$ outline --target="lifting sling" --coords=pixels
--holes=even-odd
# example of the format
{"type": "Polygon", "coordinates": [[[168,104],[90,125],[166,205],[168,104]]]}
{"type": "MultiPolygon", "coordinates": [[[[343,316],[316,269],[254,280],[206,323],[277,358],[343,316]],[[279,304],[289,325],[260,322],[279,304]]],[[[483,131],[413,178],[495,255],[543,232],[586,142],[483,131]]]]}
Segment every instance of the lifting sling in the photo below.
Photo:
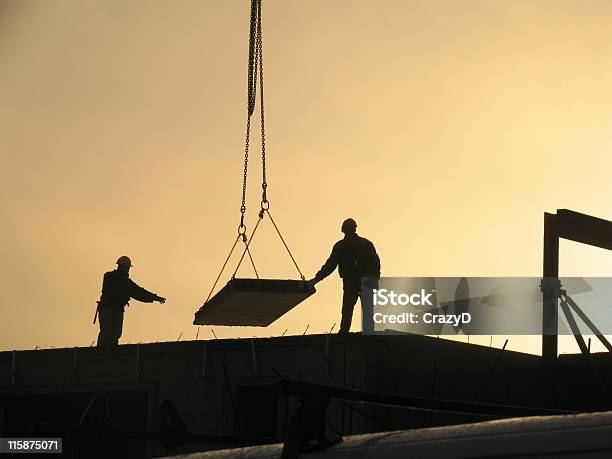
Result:
{"type": "Polygon", "coordinates": [[[194,325],[266,326],[273,322],[315,292],[315,288],[307,282],[270,212],[270,203],[267,196],[266,157],[264,105],[263,55],[261,17],[261,0],[251,0],[248,67],[247,118],[240,219],[236,238],[204,304],[195,314],[194,325]],[[249,249],[260,223],[267,215],[298,272],[301,280],[284,280],[260,279],[253,258],[249,249]],[[245,222],[248,167],[251,127],[251,118],[255,109],[258,82],[259,89],[261,136],[262,180],[262,196],[259,217],[249,237],[247,237],[247,228],[245,222]],[[240,239],[244,244],[244,249],[229,282],[214,297],[212,294],[240,239]],[[247,254],[255,273],[256,279],[244,279],[236,278],[236,274],[244,259],[247,254]]]}

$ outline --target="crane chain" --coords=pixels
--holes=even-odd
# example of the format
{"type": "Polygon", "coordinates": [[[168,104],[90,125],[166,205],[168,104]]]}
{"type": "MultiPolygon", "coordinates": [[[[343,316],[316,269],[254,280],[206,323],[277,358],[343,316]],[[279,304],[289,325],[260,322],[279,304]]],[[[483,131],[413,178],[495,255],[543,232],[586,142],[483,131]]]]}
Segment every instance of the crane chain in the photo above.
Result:
{"type": "Polygon", "coordinates": [[[261,0],[251,0],[251,11],[250,22],[247,90],[247,117],[244,160],[240,224],[238,228],[238,234],[204,304],[207,304],[240,238],[246,246],[231,278],[234,279],[239,268],[244,258],[247,253],[258,279],[259,275],[249,248],[259,225],[267,212],[274,227],[303,281],[305,278],[282,235],[279,229],[268,210],[270,206],[267,196],[266,153],[264,102],[263,57],[261,14],[261,0]],[[259,218],[250,236],[247,238],[247,229],[244,219],[246,211],[246,197],[251,126],[251,117],[254,112],[256,101],[257,85],[259,81],[260,101],[262,179],[262,192],[261,209],[259,213],[259,218]]]}
{"type": "Polygon", "coordinates": [[[255,105],[255,87],[254,80],[256,73],[254,70],[256,56],[255,52],[256,48],[257,20],[260,6],[259,0],[252,0],[251,5],[250,27],[249,44],[248,76],[248,116],[251,116],[254,111],[255,105]]]}
{"type": "Polygon", "coordinates": [[[249,151],[250,131],[250,115],[247,120],[244,163],[243,174],[242,197],[241,205],[240,210],[241,215],[240,218],[240,224],[238,228],[238,235],[242,236],[244,241],[246,237],[246,226],[244,222],[244,218],[246,210],[246,192],[247,186],[248,164],[249,151]]]}
{"type": "Polygon", "coordinates": [[[256,62],[258,59],[259,67],[260,99],[261,134],[262,162],[262,195],[261,208],[267,210],[269,207],[269,203],[267,199],[267,188],[266,165],[266,149],[265,128],[264,105],[264,90],[263,67],[263,47],[261,17],[261,0],[253,0],[259,3],[257,22],[257,55],[256,62]]]}
{"type": "Polygon", "coordinates": [[[244,164],[243,171],[242,197],[240,211],[240,223],[238,229],[238,234],[246,243],[246,226],[244,222],[244,218],[246,210],[246,197],[250,140],[250,131],[251,117],[254,111],[256,99],[256,90],[258,73],[259,39],[258,29],[261,23],[260,6],[260,0],[252,0],[251,5],[249,44],[248,71],[247,86],[247,120],[245,146],[244,164]]]}

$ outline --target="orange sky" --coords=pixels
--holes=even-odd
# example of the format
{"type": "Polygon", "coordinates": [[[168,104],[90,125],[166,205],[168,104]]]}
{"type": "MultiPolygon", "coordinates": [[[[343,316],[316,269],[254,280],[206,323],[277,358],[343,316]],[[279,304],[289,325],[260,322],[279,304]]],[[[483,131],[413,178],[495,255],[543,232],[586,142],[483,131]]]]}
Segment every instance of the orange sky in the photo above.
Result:
{"type": "MultiPolygon", "coordinates": [[[[360,233],[376,243],[385,276],[536,276],[541,273],[542,213],[565,207],[611,220],[612,72],[612,3],[605,1],[456,1],[264,0],[263,11],[269,189],[272,211],[306,276],[311,277],[327,257],[344,217],[355,217],[360,233]]],[[[239,216],[246,95],[246,69],[249,1],[4,0],[0,6],[0,178],[1,246],[0,349],[91,345],[98,330],[91,322],[103,275],[123,253],[134,259],[133,280],[169,299],[165,305],[132,303],[126,314],[123,343],[194,339],[193,314],[207,294],[233,240],[239,216]]],[[[274,335],[324,332],[339,322],[341,285],[335,274],[319,285],[317,294],[267,329],[215,327],[217,337],[274,335]]],[[[561,275],[612,276],[612,256],[601,250],[566,242],[561,245],[561,275]]],[[[264,277],[296,277],[292,266],[268,222],[252,249],[264,277]]],[[[249,187],[249,222],[255,221],[259,198],[259,163],[254,150],[249,187]]],[[[539,339],[511,338],[509,347],[539,353],[539,339]]],[[[202,327],[199,338],[212,338],[211,329],[202,327]]],[[[505,337],[494,337],[494,345],[502,345],[505,337]]]]}

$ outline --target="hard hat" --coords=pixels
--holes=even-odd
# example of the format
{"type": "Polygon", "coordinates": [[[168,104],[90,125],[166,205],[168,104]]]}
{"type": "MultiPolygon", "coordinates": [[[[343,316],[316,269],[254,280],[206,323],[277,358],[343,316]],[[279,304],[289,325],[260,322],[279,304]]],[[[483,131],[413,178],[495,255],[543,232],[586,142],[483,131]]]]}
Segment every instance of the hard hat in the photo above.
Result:
{"type": "Polygon", "coordinates": [[[351,218],[347,218],[342,224],[341,230],[342,232],[351,231],[355,231],[357,227],[357,224],[355,220],[351,218]]]}
{"type": "Polygon", "coordinates": [[[131,267],[133,266],[129,257],[125,256],[120,256],[122,257],[119,257],[116,263],[116,264],[120,266],[131,267]]]}

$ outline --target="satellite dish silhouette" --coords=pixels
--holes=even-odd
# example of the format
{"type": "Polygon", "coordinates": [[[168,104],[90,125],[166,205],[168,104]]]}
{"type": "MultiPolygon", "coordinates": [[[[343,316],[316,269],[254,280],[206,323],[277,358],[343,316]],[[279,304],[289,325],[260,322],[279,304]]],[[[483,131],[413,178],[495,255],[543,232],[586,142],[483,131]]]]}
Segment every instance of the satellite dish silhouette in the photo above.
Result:
{"type": "MultiPolygon", "coordinates": [[[[480,302],[487,305],[495,307],[510,308],[517,305],[541,304],[543,299],[543,294],[539,286],[540,279],[537,279],[538,284],[532,288],[525,288],[521,286],[510,286],[496,285],[489,295],[481,298],[480,302]]],[[[563,278],[561,288],[566,290],[567,294],[574,295],[588,292],[593,290],[592,286],[583,278],[578,277],[574,278],[563,278]]]]}

